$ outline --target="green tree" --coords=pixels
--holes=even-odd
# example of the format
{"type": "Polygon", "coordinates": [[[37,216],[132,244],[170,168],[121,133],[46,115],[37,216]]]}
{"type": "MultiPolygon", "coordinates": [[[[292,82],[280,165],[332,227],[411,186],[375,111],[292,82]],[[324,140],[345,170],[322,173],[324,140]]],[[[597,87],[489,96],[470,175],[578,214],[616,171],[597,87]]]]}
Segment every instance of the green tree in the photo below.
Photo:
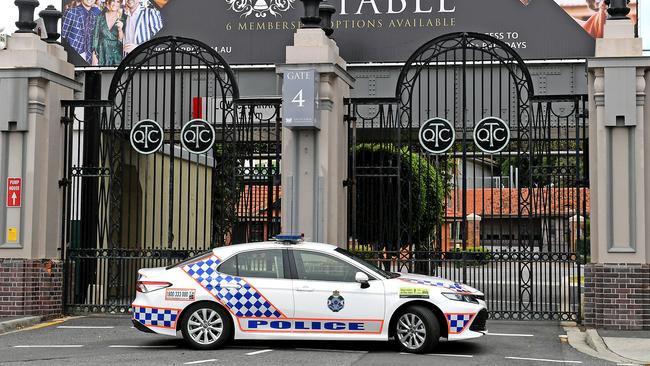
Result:
{"type": "Polygon", "coordinates": [[[400,149],[390,144],[376,144],[369,143],[356,145],[356,163],[359,173],[356,177],[356,225],[355,236],[360,244],[370,244],[376,249],[396,250],[414,243],[418,251],[427,249],[443,219],[445,198],[448,194],[450,178],[447,159],[441,160],[436,166],[428,157],[405,148],[400,149]]]}

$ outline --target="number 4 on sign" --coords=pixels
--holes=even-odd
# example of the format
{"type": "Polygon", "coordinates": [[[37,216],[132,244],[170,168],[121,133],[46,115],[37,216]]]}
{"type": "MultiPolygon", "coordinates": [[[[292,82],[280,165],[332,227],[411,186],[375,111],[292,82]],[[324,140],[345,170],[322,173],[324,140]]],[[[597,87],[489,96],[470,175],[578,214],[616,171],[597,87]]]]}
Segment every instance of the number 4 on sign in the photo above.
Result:
{"type": "Polygon", "coordinates": [[[305,102],[304,98],[303,97],[303,89],[300,89],[300,90],[292,100],[292,103],[297,103],[299,107],[303,107],[305,102]]]}

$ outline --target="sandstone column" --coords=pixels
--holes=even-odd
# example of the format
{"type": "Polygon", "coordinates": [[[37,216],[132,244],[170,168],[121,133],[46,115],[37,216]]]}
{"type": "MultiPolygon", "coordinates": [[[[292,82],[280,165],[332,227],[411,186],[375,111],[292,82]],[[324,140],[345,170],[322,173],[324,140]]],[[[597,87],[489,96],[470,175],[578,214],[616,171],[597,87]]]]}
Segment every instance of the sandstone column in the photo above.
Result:
{"type": "Polygon", "coordinates": [[[589,79],[589,143],[591,206],[590,220],[591,262],[585,265],[584,321],[585,325],[619,329],[650,329],[650,229],[650,170],[647,165],[650,160],[650,129],[646,128],[650,121],[648,94],[650,59],[642,56],[641,39],[634,39],[634,27],[629,19],[610,19],[606,22],[604,38],[596,41],[596,57],[588,61],[589,79]]]}

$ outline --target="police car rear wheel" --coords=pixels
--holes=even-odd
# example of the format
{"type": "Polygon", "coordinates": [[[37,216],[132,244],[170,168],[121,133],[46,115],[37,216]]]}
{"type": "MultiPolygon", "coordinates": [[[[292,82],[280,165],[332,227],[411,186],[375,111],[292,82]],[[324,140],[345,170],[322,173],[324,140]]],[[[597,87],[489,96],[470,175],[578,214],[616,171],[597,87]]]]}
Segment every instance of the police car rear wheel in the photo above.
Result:
{"type": "Polygon", "coordinates": [[[420,306],[410,306],[399,317],[396,323],[395,328],[396,339],[401,349],[406,352],[417,353],[422,353],[427,352],[434,348],[438,343],[440,335],[439,325],[435,316],[430,310],[420,306]]]}
{"type": "Polygon", "coordinates": [[[193,348],[202,349],[212,349],[220,347],[229,339],[232,328],[226,312],[218,306],[204,303],[189,309],[188,314],[183,320],[182,327],[182,333],[184,338],[193,348]]]}

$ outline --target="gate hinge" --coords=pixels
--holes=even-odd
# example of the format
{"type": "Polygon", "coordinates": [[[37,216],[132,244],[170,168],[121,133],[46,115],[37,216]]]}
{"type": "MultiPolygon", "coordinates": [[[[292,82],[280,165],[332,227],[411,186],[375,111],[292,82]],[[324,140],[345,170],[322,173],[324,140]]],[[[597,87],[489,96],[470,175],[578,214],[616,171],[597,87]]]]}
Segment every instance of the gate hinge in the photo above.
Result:
{"type": "Polygon", "coordinates": [[[344,114],[344,121],[347,122],[356,122],[357,119],[356,116],[352,116],[351,118],[351,116],[346,114],[345,116],[344,114]]]}
{"type": "Polygon", "coordinates": [[[343,187],[347,187],[352,186],[354,185],[354,181],[350,179],[346,179],[342,181],[343,187]]]}
{"type": "Polygon", "coordinates": [[[72,119],[71,118],[66,116],[62,116],[61,119],[61,123],[66,125],[70,123],[71,121],[72,123],[72,119]]]}
{"type": "Polygon", "coordinates": [[[69,186],[71,181],[66,178],[63,178],[58,181],[59,188],[61,188],[65,186],[69,186]]]}
{"type": "Polygon", "coordinates": [[[589,111],[587,110],[583,111],[582,113],[578,114],[578,118],[589,118],[589,111]]]}

